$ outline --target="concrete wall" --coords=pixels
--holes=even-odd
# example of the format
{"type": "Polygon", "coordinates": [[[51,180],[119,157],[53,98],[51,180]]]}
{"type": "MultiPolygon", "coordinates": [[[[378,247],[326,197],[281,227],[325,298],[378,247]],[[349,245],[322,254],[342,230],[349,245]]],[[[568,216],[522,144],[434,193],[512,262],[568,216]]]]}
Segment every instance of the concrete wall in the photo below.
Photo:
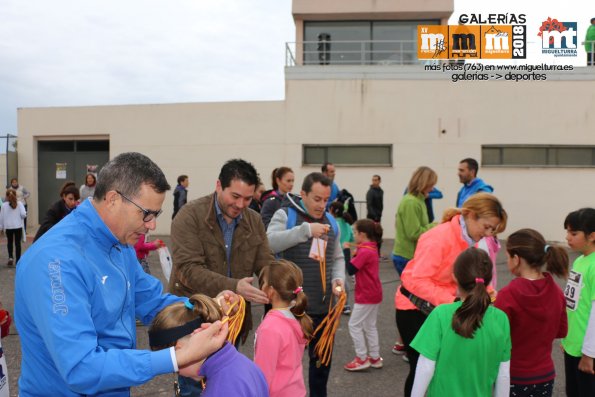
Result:
{"type": "Polygon", "coordinates": [[[425,19],[448,18],[454,10],[454,0],[428,0],[424,1],[408,0],[327,0],[323,1],[317,0],[293,0],[292,5],[292,11],[294,19],[321,20],[354,20],[359,19],[364,20],[377,19],[425,19]]]}
{"type": "MultiPolygon", "coordinates": [[[[422,164],[435,168],[439,176],[438,187],[444,192],[445,198],[434,202],[437,215],[454,203],[459,186],[456,170],[459,160],[466,157],[481,158],[481,144],[562,144],[595,145],[595,72],[585,69],[574,74],[551,75],[548,81],[527,83],[489,82],[451,83],[447,76],[438,75],[433,79],[419,67],[386,67],[336,68],[292,67],[286,73],[286,101],[272,102],[210,103],[19,109],[19,181],[32,190],[30,223],[37,223],[36,187],[37,183],[36,142],[41,139],[69,139],[85,137],[110,137],[110,157],[126,151],[144,152],[161,166],[173,187],[179,173],[190,175],[189,199],[212,193],[221,164],[227,159],[241,157],[253,162],[268,187],[272,169],[281,165],[291,166],[296,174],[296,193],[304,176],[317,168],[302,166],[302,144],[393,144],[393,167],[338,167],[336,180],[340,187],[349,189],[357,200],[364,200],[372,174],[381,174],[385,193],[385,208],[383,223],[386,238],[394,237],[394,213],[413,170],[422,164]]],[[[521,227],[533,227],[543,232],[549,240],[563,239],[562,221],[568,212],[583,206],[593,206],[595,168],[485,168],[478,175],[494,186],[510,216],[509,226],[504,236],[521,227]]],[[[165,213],[158,225],[157,233],[169,234],[172,196],[168,194],[163,208],[165,213]]]]}

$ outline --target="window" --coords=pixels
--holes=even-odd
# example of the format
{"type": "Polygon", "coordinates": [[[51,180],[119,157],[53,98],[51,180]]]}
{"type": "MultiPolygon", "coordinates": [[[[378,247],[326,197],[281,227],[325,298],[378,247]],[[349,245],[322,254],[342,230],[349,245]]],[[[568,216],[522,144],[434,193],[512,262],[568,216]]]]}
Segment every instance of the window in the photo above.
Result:
{"type": "Polygon", "coordinates": [[[304,65],[353,64],[411,64],[417,62],[417,26],[439,24],[439,20],[415,20],[411,21],[306,21],[304,25],[304,65]]]}
{"type": "Polygon", "coordinates": [[[545,145],[484,145],[482,148],[482,166],[489,166],[539,167],[595,167],[595,146],[545,145]]]}
{"type": "Polygon", "coordinates": [[[392,166],[392,144],[381,144],[379,145],[303,145],[303,157],[302,161],[303,165],[317,166],[327,162],[343,166],[392,166]]]}

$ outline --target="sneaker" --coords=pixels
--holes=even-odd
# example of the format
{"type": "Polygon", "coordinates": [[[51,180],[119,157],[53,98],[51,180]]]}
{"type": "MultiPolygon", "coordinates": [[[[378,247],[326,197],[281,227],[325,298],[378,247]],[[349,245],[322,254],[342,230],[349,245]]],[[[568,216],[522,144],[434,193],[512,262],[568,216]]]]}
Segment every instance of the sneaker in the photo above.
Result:
{"type": "Polygon", "coordinates": [[[350,371],[359,371],[364,370],[370,367],[371,365],[369,360],[367,357],[365,360],[361,360],[359,357],[355,357],[352,361],[344,365],[344,369],[350,371]]]}
{"type": "Polygon", "coordinates": [[[406,353],[406,349],[404,345],[400,342],[396,341],[392,349],[392,353],[394,354],[401,355],[406,353]]]}
{"type": "Polygon", "coordinates": [[[407,362],[408,363],[409,363],[409,359],[407,355],[408,354],[405,354],[401,356],[403,361],[407,362]]]}
{"type": "Polygon", "coordinates": [[[370,361],[370,366],[373,368],[379,369],[383,367],[383,361],[382,357],[375,358],[369,357],[368,358],[369,363],[370,361]]]}
{"type": "Polygon", "coordinates": [[[12,267],[14,263],[14,262],[13,258],[9,258],[7,264],[8,267],[12,267]]]}
{"type": "Polygon", "coordinates": [[[352,311],[352,310],[350,306],[351,305],[345,305],[343,310],[342,313],[342,314],[346,315],[350,315],[352,311]]]}

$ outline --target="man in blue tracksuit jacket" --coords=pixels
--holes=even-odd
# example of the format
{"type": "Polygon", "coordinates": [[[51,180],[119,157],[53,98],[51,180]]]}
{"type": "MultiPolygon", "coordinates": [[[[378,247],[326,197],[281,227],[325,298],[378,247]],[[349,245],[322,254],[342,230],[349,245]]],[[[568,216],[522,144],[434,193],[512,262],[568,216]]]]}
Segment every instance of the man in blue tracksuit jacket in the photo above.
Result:
{"type": "Polygon", "coordinates": [[[478,162],[472,158],[466,158],[459,163],[458,170],[458,176],[460,181],[463,185],[458,193],[456,204],[457,208],[462,208],[463,203],[472,195],[481,192],[491,193],[494,191],[493,187],[487,184],[481,179],[476,177],[478,170],[478,162]]]}
{"type": "Polygon", "coordinates": [[[140,385],[161,374],[175,372],[177,368],[202,359],[222,346],[227,329],[217,322],[208,329],[192,336],[191,348],[181,350],[167,349],[152,352],[136,350],[136,317],[148,324],[160,310],[171,303],[186,299],[163,293],[161,282],[143,271],[137,260],[133,246],[140,234],[153,230],[169,185],[159,167],[144,155],[137,153],[123,153],[107,163],[100,172],[93,200],[87,200],[32,245],[19,262],[17,269],[15,299],[15,319],[21,340],[22,358],[19,391],[21,397],[36,396],[129,396],[131,386],[140,385]]]}

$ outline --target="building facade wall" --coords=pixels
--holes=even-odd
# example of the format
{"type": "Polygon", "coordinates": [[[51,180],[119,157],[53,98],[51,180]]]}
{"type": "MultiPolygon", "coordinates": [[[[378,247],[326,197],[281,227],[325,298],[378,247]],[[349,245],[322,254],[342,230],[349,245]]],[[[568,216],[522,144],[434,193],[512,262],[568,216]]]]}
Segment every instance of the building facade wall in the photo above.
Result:
{"type": "MultiPolygon", "coordinates": [[[[299,76],[288,73],[285,101],[272,102],[210,103],[54,108],[28,108],[19,110],[19,173],[21,182],[32,189],[30,221],[34,224],[38,221],[36,198],[36,142],[41,139],[66,139],[101,136],[110,138],[110,158],[127,151],[138,151],[146,154],[162,167],[173,188],[178,174],[190,175],[189,199],[197,198],[213,191],[219,170],[225,160],[239,156],[254,163],[268,188],[272,169],[281,165],[292,167],[296,175],[295,193],[299,193],[302,177],[319,168],[302,166],[302,144],[393,144],[393,167],[337,167],[337,184],[351,192],[357,200],[364,200],[372,174],[381,174],[385,196],[383,224],[386,238],[394,237],[394,213],[412,172],[420,165],[430,166],[438,172],[438,187],[444,192],[444,199],[434,201],[437,215],[453,204],[460,186],[456,173],[458,162],[465,157],[481,158],[481,144],[562,144],[595,145],[595,80],[560,80],[535,83],[479,82],[452,83],[449,79],[396,78],[376,72],[376,79],[366,75],[325,75],[299,76]]],[[[480,168],[479,176],[495,187],[495,193],[502,201],[511,218],[504,236],[520,227],[534,227],[551,240],[562,240],[564,235],[562,224],[567,212],[585,206],[593,206],[595,168],[480,168]]],[[[166,195],[163,214],[155,233],[169,234],[172,208],[171,192],[166,195]]]]}

